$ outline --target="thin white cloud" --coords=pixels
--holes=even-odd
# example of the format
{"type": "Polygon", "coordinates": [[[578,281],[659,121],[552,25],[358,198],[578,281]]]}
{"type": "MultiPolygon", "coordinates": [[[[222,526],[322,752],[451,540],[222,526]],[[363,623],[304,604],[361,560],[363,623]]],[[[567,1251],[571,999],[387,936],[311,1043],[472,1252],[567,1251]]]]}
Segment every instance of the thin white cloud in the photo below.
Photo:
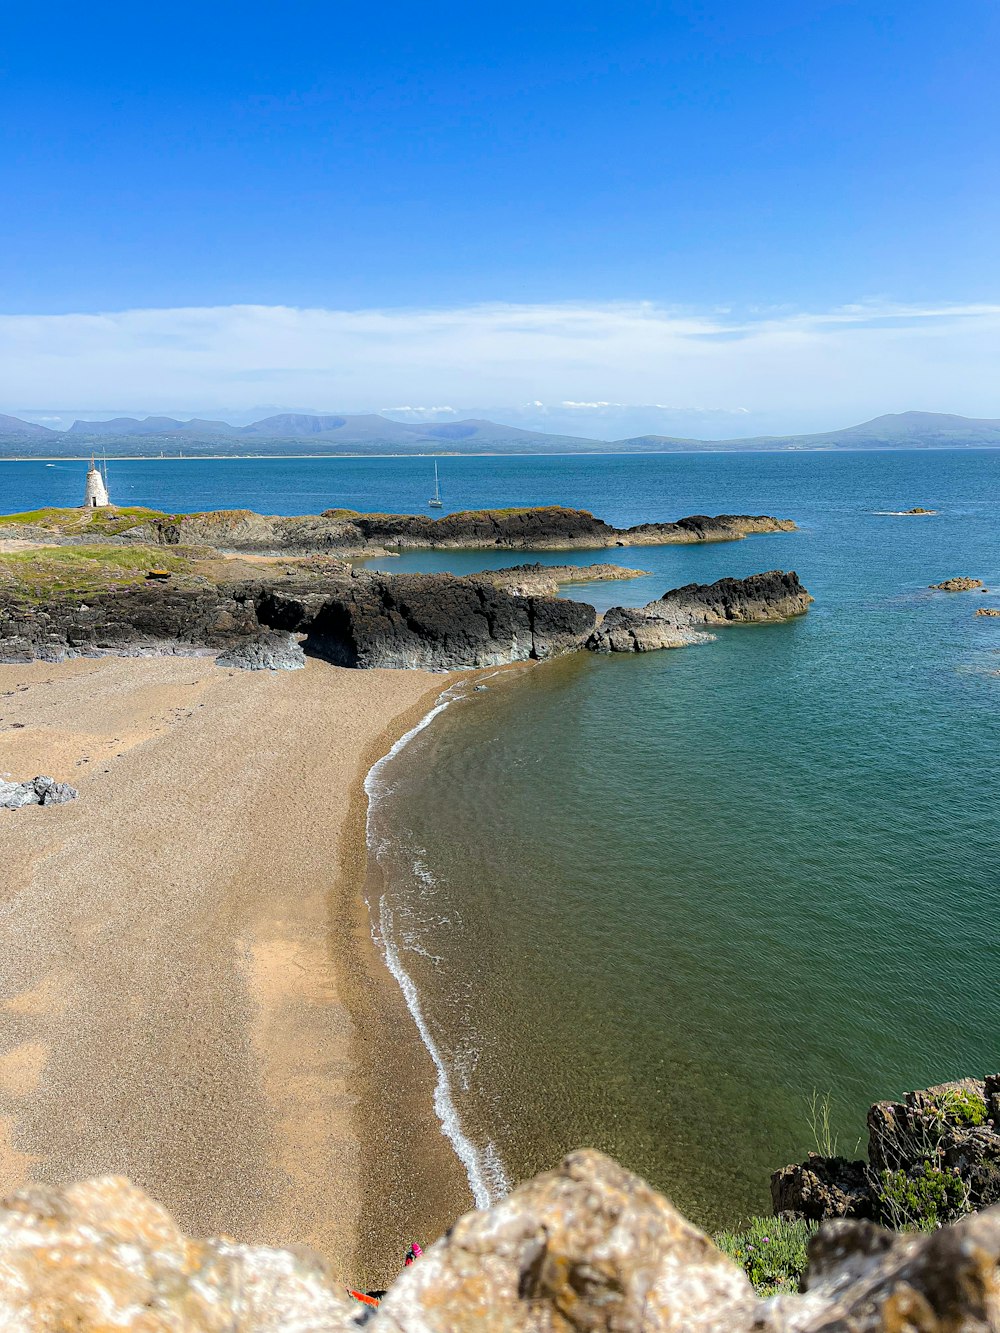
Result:
{"type": "Polygon", "coordinates": [[[28,404],[100,408],[111,401],[123,409],[183,410],[189,404],[249,407],[262,401],[312,403],[333,411],[387,402],[616,404],[672,402],[725,412],[825,411],[836,425],[876,412],[911,407],[1000,416],[1000,400],[993,392],[1000,352],[1000,305],[911,306],[873,301],[823,311],[691,312],[645,303],[484,305],[450,309],[378,309],[351,311],[255,306],[130,310],[116,313],[0,316],[0,411],[28,404]]]}

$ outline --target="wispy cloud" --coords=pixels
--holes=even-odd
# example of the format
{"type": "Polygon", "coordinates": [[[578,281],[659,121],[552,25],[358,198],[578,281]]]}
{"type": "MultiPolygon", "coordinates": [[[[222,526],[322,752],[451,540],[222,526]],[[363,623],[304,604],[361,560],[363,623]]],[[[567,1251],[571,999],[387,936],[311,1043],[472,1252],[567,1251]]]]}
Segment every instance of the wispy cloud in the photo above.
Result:
{"type": "MultiPolygon", "coordinates": [[[[254,306],[129,310],[116,313],[0,316],[0,411],[30,404],[184,409],[188,404],[246,406],[262,401],[310,402],[327,409],[377,409],[380,403],[552,402],[580,407],[634,403],[669,403],[731,412],[830,411],[842,422],[866,413],[912,407],[1000,416],[1000,399],[992,396],[1000,353],[1000,305],[911,306],[873,301],[821,311],[696,312],[645,303],[483,305],[451,309],[336,310],[254,306]]],[[[397,408],[396,412],[446,413],[440,408],[397,408]]]]}

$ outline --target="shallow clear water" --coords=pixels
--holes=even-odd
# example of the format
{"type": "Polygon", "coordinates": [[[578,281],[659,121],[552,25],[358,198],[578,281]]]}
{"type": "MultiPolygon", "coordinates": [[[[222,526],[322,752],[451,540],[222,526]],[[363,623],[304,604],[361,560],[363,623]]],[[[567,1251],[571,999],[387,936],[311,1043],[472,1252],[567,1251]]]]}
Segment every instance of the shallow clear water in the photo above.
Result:
{"type": "MultiPolygon", "coordinates": [[[[808,616],[783,626],[731,627],[705,646],[632,658],[575,657],[505,679],[453,706],[395,760],[385,816],[394,838],[384,858],[400,953],[454,1074],[455,1104],[470,1139],[495,1146],[509,1179],[521,1179],[579,1143],[597,1144],[644,1174],[701,1223],[714,1227],[769,1208],[769,1171],[812,1147],[806,1097],[830,1091],[841,1150],[853,1153],[869,1101],[942,1079],[1000,1067],[997,910],[1000,905],[1000,797],[997,784],[1000,623],[972,614],[996,595],[930,593],[927,584],[963,572],[1000,588],[1000,454],[646,458],[580,479],[572,499],[621,522],[723,509],[794,516],[802,532],[717,546],[627,549],[612,558],[653,571],[647,580],[593,586],[591,600],[642,602],[675,585],[776,567],[795,568],[817,599],[808,616]],[[935,518],[877,516],[915,504],[941,509],[935,518]]],[[[385,567],[470,569],[505,557],[419,553],[385,567]]]]}
{"type": "MultiPolygon", "coordinates": [[[[538,555],[552,564],[611,559],[651,572],[643,579],[566,590],[598,605],[644,602],[676,585],[779,567],[796,570],[817,600],[807,617],[785,625],[729,628],[707,645],[631,658],[578,656],[495,678],[487,689],[449,707],[384,769],[374,818],[388,880],[386,904],[400,961],[418,988],[426,1022],[451,1072],[455,1108],[472,1143],[498,1153],[483,1165],[494,1186],[551,1164],[569,1146],[597,1144],[643,1174],[709,1227],[768,1207],[768,1172],[811,1146],[804,1099],[830,1090],[843,1151],[853,1151],[868,1101],[948,1077],[1000,1068],[1000,797],[997,784],[1000,620],[974,617],[977,605],[1000,605],[995,593],[933,594],[927,584],[967,573],[1000,590],[1000,452],[449,459],[440,465],[446,508],[558,502],[586,507],[617,524],[727,511],[792,516],[802,531],[729,544],[538,555]],[[934,518],[879,516],[918,504],[941,510],[934,518]]],[[[290,513],[337,507],[421,511],[429,492],[427,459],[112,462],[114,498],[174,510],[229,506],[290,513]]],[[[73,501],[82,484],[80,465],[0,464],[0,511],[73,501]]],[[[535,558],[529,553],[421,552],[381,562],[387,569],[473,569],[535,558]]]]}

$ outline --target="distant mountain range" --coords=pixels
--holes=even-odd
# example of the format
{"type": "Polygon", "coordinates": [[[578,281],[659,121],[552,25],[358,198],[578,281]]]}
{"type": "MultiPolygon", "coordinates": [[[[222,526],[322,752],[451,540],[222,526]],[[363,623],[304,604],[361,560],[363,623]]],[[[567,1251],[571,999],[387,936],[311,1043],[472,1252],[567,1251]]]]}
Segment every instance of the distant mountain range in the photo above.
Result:
{"type": "Polygon", "coordinates": [[[74,422],[68,430],[58,430],[0,414],[0,457],[78,457],[94,450],[114,456],[200,455],[365,454],[471,454],[500,453],[742,451],[758,449],[848,449],[1000,447],[1000,421],[924,412],[882,415],[871,421],[836,431],[808,435],[712,440],[653,435],[606,441],[545,433],[478,419],[439,423],[404,423],[375,414],[360,415],[278,414],[244,426],[198,419],[184,421],[162,416],[74,422]]]}

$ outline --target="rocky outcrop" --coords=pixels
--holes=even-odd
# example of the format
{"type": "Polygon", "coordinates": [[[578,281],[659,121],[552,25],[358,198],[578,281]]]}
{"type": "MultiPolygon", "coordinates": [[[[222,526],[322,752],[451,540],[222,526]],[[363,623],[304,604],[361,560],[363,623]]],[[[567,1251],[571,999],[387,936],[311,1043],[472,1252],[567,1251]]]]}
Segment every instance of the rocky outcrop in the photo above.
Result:
{"type": "Polygon", "coordinates": [[[109,655],[134,656],[205,653],[227,649],[257,633],[260,628],[253,599],[245,590],[207,584],[197,588],[184,588],[144,582],[96,595],[85,603],[65,601],[55,597],[43,604],[0,600],[0,661],[62,660],[68,657],[109,655]]]}
{"type": "Polygon", "coordinates": [[[754,623],[782,620],[804,613],[812,599],[794,572],[770,571],[739,580],[726,578],[709,585],[691,584],[665,593],[663,597],[640,608],[615,607],[607,611],[586,646],[594,652],[639,652],[683,646],[700,639],[699,628],[736,623],[754,623]]]}
{"type": "Polygon", "coordinates": [[[0,779],[0,809],[17,809],[29,805],[48,805],[63,804],[78,798],[78,790],[68,784],[58,782],[47,776],[39,776],[31,780],[19,783],[11,782],[0,779]]]}
{"type": "Polygon", "coordinates": [[[481,572],[475,576],[478,581],[491,583],[515,595],[524,596],[555,596],[563,586],[576,583],[614,581],[623,581],[645,576],[649,572],[610,564],[570,565],[547,565],[535,562],[481,572]]]}
{"type": "Polygon", "coordinates": [[[772,1174],[771,1189],[773,1208],[776,1215],[789,1214],[812,1221],[840,1218],[875,1219],[877,1212],[872,1193],[870,1173],[866,1163],[838,1157],[825,1157],[810,1152],[805,1163],[787,1166],[772,1174]]]}
{"type": "Polygon", "coordinates": [[[517,661],[547,658],[578,647],[593,628],[597,614],[590,605],[547,597],[515,597],[487,581],[444,575],[378,575],[361,573],[324,593],[297,595],[278,587],[268,590],[258,603],[259,617],[271,626],[305,634],[305,649],[342,666],[444,669],[494,666],[517,661]]]}
{"type": "Polygon", "coordinates": [[[978,617],[1000,617],[1000,609],[994,608],[978,608],[975,614],[978,617]]]}
{"type": "MultiPolygon", "coordinates": [[[[96,594],[86,603],[54,599],[44,605],[0,600],[0,661],[55,660],[76,656],[222,653],[220,665],[267,669],[301,666],[303,650],[343,666],[443,670],[494,666],[531,659],[542,660],[586,645],[596,651],[641,651],[696,641],[699,626],[779,619],[801,612],[811,599],[793,574],[775,573],[677,589],[641,610],[614,608],[597,627],[596,611],[589,604],[528,592],[532,586],[547,587],[548,575],[533,566],[480,576],[394,575],[357,570],[350,573],[318,571],[279,579],[214,584],[203,578],[189,586],[143,582],[96,594]],[[288,638],[289,633],[305,636],[301,647],[288,638]]],[[[596,567],[617,573],[616,566],[596,567]]]]}
{"type": "Polygon", "coordinates": [[[528,1182],[493,1209],[466,1215],[396,1280],[376,1311],[349,1300],[344,1285],[303,1252],[241,1245],[226,1239],[194,1240],[184,1235],[164,1210],[125,1180],[107,1177],[62,1189],[41,1186],[13,1195],[0,1210],[0,1327],[13,1333],[244,1333],[350,1333],[362,1324],[373,1333],[822,1333],[983,1333],[1000,1328],[1000,1209],[983,1213],[931,1234],[892,1235],[868,1223],[843,1220],[825,1225],[812,1240],[802,1294],[758,1300],[745,1274],[649,1186],[597,1152],[574,1152],[555,1170],[528,1182]]]}
{"type": "Polygon", "coordinates": [[[957,576],[929,586],[933,590],[941,590],[950,592],[971,590],[984,587],[982,580],[963,576],[957,576]]]}
{"type": "Polygon", "coordinates": [[[304,668],[306,663],[305,654],[298,640],[290,633],[278,631],[264,631],[246,639],[218,656],[216,660],[219,666],[250,670],[291,670],[304,668]]]}
{"type": "Polygon", "coordinates": [[[1000,1074],[982,1080],[966,1079],[907,1093],[902,1102],[884,1101],[873,1104],[868,1113],[868,1161],[853,1161],[811,1153],[805,1162],[784,1167],[772,1175],[771,1187],[773,1211],[819,1220],[837,1217],[866,1217],[899,1227],[922,1222],[939,1222],[1000,1203],[1000,1074]]]}
{"type": "Polygon", "coordinates": [[[146,519],[122,535],[126,540],[174,545],[205,545],[228,551],[263,553],[341,552],[356,555],[378,551],[425,548],[514,549],[599,549],[608,547],[740,540],[747,535],[794,531],[794,521],[764,516],[725,515],[688,517],[675,522],[618,529],[584,510],[554,507],[467,511],[434,519],[424,515],[364,514],[346,510],[327,510],[315,516],[265,516],[242,510],[146,519]]]}

